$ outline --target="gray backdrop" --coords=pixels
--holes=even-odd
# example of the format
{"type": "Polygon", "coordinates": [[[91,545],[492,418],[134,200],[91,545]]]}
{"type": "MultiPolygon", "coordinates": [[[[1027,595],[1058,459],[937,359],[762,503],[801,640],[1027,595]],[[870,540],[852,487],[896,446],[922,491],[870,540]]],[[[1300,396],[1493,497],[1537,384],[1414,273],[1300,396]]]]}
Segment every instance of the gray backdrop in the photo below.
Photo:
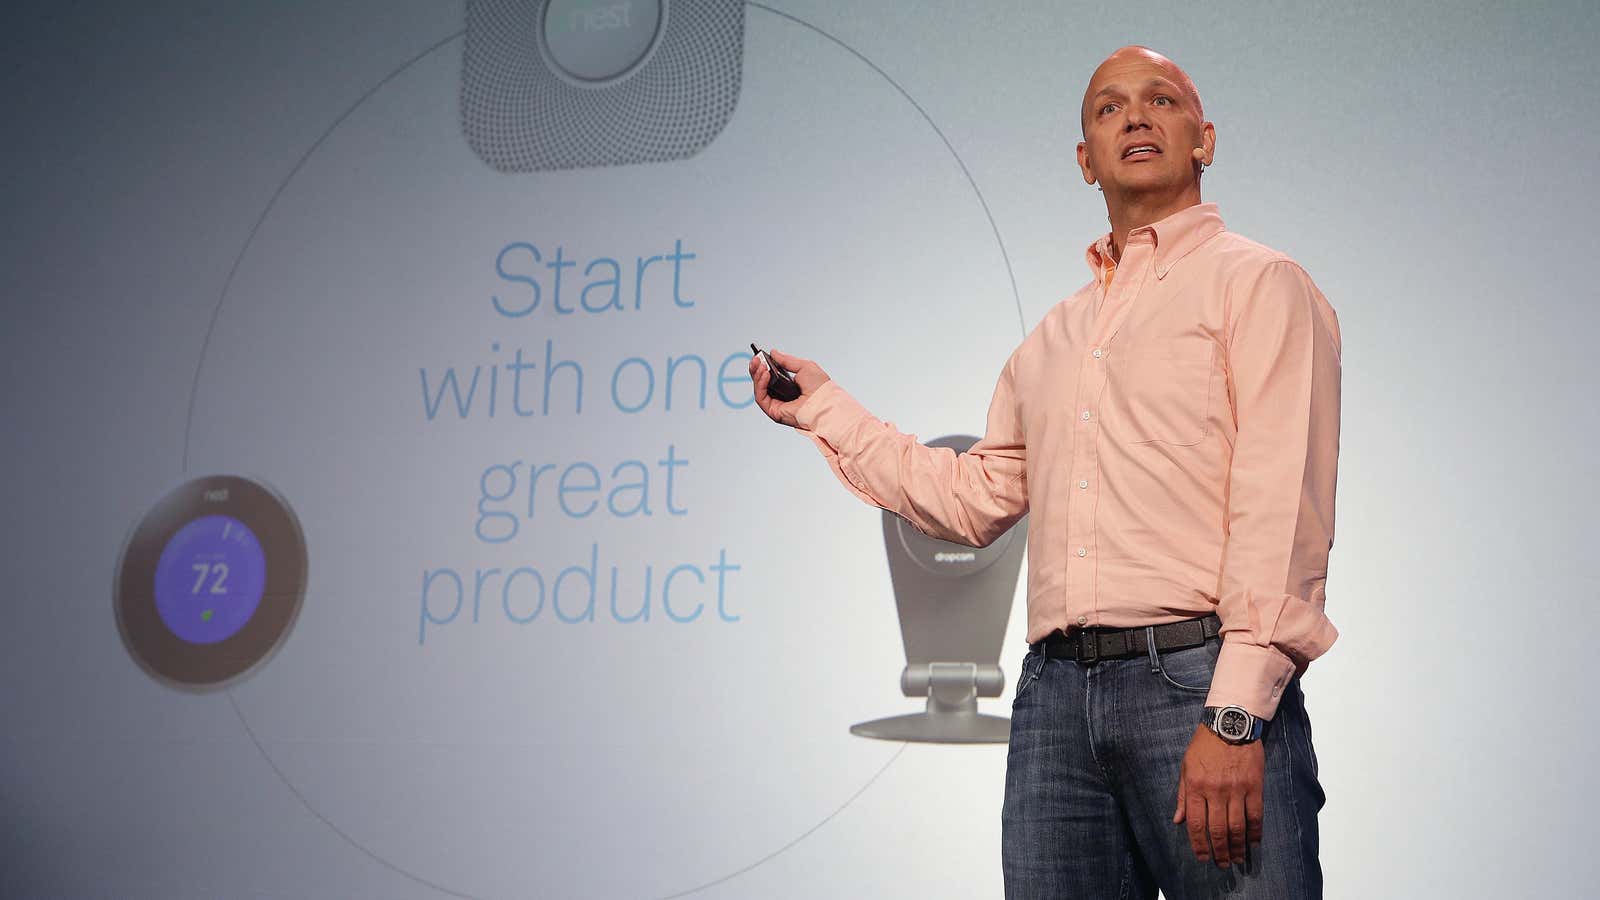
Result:
{"type": "MultiPolygon", "coordinates": [[[[897,745],[849,736],[849,723],[917,708],[898,693],[900,642],[875,513],[839,489],[808,441],[718,400],[624,413],[605,403],[613,363],[696,354],[713,366],[752,339],[817,359],[875,413],[924,438],[980,428],[995,375],[1025,330],[1089,279],[1082,248],[1107,227],[1103,202],[1072,162],[1081,93],[1096,62],[1125,42],[1153,45],[1191,72],[1219,138],[1204,188],[1231,228],[1301,260],[1339,312],[1344,336],[1344,409],[1338,517],[1326,609],[1343,636],[1304,678],[1325,791],[1321,852],[1330,897],[1578,896],[1596,795],[1587,682],[1595,629],[1593,337],[1600,320],[1593,283],[1598,10],[1593,4],[1081,5],[772,3],[747,9],[742,93],[730,124],[698,157],[677,162],[516,176],[489,171],[464,145],[456,116],[464,17],[459,4],[387,1],[338,4],[9,4],[4,20],[4,440],[6,622],[0,633],[0,892],[8,896],[622,896],[635,897],[1000,896],[999,816],[1006,748],[897,745]],[[301,618],[276,658],[224,692],[178,693],[145,677],[118,640],[110,589],[122,540],[157,499],[189,477],[237,470],[283,488],[306,524],[312,574],[301,618]],[[430,630],[419,609],[419,572],[586,564],[591,548],[636,591],[644,567],[735,562],[720,618],[709,582],[680,581],[705,612],[686,621],[513,622],[494,602],[430,630]],[[658,493],[652,520],[561,516],[547,498],[516,543],[491,546],[472,536],[479,474],[495,463],[658,461],[681,456],[678,515],[658,493]],[[488,301],[516,287],[495,275],[496,253],[520,240],[585,258],[671,253],[676,239],[698,255],[683,284],[696,306],[676,309],[660,284],[644,309],[607,316],[505,318],[488,301]],[[586,368],[585,410],[530,418],[425,419],[417,374],[543,352],[547,341],[586,368]],[[756,526],[771,518],[791,530],[788,550],[756,526]]],[[[1008,691],[981,708],[1005,715],[1023,636],[1020,588],[1002,652],[1008,691]]]]}

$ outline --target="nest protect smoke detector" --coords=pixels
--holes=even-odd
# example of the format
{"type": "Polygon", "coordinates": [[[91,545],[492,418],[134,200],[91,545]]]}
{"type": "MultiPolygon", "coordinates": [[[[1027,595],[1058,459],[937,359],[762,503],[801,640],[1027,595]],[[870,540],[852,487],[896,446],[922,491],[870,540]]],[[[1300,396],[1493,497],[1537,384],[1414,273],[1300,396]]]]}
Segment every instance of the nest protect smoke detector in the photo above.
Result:
{"type": "Polygon", "coordinates": [[[664,0],[476,0],[468,5],[461,96],[462,131],[481,160],[502,172],[527,172],[656,162],[693,157],[719,135],[732,115],[740,93],[744,38],[744,0],[697,0],[675,3],[664,0]]]}
{"type": "MultiPolygon", "coordinates": [[[[1004,689],[1004,675],[997,664],[1026,546],[1026,516],[987,547],[978,548],[928,537],[895,513],[883,511],[883,531],[907,661],[901,676],[901,690],[907,697],[926,697],[926,711],[855,724],[850,730],[857,735],[888,740],[945,743],[1006,743],[1009,738],[1009,719],[977,712],[977,697],[998,697],[1004,689]]],[[[979,440],[970,436],[949,436],[926,442],[929,447],[947,447],[961,454],[979,440]]]]}

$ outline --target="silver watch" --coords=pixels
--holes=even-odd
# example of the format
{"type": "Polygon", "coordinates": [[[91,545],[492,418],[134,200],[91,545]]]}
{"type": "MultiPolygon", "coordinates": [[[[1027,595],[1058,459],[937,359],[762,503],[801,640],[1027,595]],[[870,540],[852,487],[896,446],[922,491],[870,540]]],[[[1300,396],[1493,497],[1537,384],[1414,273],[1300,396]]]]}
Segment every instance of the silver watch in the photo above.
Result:
{"type": "Polygon", "coordinates": [[[1238,706],[1204,707],[1201,723],[1206,726],[1225,741],[1231,744],[1242,744],[1261,739],[1265,726],[1265,721],[1238,706]]]}

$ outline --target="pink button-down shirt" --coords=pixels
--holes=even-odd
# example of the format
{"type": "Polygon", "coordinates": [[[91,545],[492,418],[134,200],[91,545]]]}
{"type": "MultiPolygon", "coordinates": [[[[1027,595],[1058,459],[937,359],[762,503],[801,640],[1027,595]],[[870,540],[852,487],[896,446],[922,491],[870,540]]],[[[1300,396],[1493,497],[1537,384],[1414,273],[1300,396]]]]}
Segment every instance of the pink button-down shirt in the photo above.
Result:
{"type": "Polygon", "coordinates": [[[840,481],[865,502],[898,514],[929,536],[973,546],[988,545],[1028,513],[1028,642],[1059,628],[1145,626],[1219,613],[1224,640],[1206,704],[1238,705],[1263,718],[1273,717],[1285,685],[1333,643],[1338,633],[1324,613],[1327,564],[1333,539],[1340,405],[1340,333],[1335,311],[1301,266],[1281,252],[1226,230],[1215,203],[1199,203],[1131,232],[1107,285],[1100,280],[1110,259],[1110,234],[1089,245],[1085,258],[1096,279],[1050,310],[1003,365],[988,412],[986,435],[966,453],[928,446],[872,415],[834,380],[824,383],[795,412],[799,428],[814,440],[840,481]]]}

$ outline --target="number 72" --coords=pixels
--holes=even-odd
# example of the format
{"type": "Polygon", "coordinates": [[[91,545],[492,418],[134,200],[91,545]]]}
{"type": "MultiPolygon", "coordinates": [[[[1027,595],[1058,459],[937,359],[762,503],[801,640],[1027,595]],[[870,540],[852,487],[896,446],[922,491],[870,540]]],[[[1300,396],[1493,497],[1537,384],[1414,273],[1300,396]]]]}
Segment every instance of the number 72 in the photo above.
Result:
{"type": "Polygon", "coordinates": [[[199,594],[207,577],[214,572],[216,576],[209,589],[210,594],[226,594],[225,581],[229,571],[227,563],[221,561],[212,564],[204,563],[193,564],[191,568],[196,572],[197,577],[191,592],[193,594],[199,594]]]}

